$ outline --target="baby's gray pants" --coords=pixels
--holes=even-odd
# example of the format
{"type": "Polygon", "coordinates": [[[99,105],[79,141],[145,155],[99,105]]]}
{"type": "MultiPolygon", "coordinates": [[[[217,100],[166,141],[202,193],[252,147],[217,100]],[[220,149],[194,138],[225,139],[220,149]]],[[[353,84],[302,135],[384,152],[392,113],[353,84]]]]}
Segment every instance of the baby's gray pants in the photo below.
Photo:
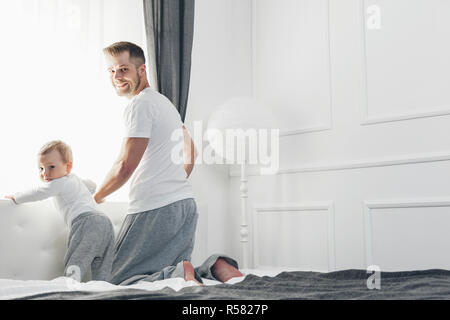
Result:
{"type": "Polygon", "coordinates": [[[113,226],[109,218],[103,214],[92,212],[87,212],[78,216],[72,221],[70,231],[68,243],[68,249],[64,261],[65,268],[64,275],[81,282],[84,278],[87,272],[91,269],[92,280],[99,281],[107,281],[110,277],[114,253],[114,231],[113,226]]]}

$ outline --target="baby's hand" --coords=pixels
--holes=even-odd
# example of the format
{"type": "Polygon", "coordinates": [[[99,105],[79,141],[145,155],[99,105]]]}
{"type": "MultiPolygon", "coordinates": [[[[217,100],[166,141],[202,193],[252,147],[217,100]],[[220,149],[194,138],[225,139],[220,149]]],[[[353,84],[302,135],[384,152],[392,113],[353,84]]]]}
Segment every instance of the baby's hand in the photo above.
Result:
{"type": "Polygon", "coordinates": [[[6,199],[10,199],[11,200],[16,204],[17,204],[13,195],[9,195],[5,196],[6,199]]]}

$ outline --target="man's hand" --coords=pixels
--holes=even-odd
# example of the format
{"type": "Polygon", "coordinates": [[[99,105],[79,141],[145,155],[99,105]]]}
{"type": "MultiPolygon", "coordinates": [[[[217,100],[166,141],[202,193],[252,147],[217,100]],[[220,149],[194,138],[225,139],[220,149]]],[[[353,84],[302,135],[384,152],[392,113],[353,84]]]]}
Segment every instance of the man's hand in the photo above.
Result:
{"type": "Polygon", "coordinates": [[[105,200],[105,199],[101,197],[98,193],[95,193],[93,197],[96,202],[96,203],[100,204],[104,202],[105,200]]]}
{"type": "Polygon", "coordinates": [[[195,159],[197,158],[198,154],[193,141],[192,140],[187,130],[184,125],[182,126],[184,138],[184,169],[187,175],[185,179],[189,178],[190,175],[194,167],[195,159]]]}
{"type": "Polygon", "coordinates": [[[17,204],[13,195],[8,195],[4,197],[4,198],[12,200],[15,204],[17,204]]]}
{"type": "Polygon", "coordinates": [[[117,190],[125,184],[131,176],[139,164],[149,142],[149,138],[125,138],[123,142],[120,154],[106,178],[103,184],[95,194],[94,198],[97,203],[101,203],[104,202],[105,198],[117,190]]]}

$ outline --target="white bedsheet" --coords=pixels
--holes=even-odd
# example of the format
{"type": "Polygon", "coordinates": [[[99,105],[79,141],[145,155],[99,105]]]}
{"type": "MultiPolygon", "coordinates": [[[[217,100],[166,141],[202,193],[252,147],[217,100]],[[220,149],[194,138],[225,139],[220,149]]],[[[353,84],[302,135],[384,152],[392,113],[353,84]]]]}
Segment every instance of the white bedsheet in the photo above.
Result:
{"type": "MultiPolygon", "coordinates": [[[[56,292],[80,291],[97,292],[126,289],[138,289],[152,291],[160,290],[166,287],[169,287],[176,291],[178,291],[185,287],[194,286],[199,286],[193,281],[186,281],[182,278],[175,278],[151,282],[142,281],[125,287],[111,284],[103,281],[92,281],[83,283],[77,282],[69,278],[63,277],[59,277],[52,280],[22,280],[0,279],[0,300],[6,300],[24,297],[38,294],[56,292]]],[[[239,282],[245,279],[246,275],[251,274],[259,276],[275,276],[283,270],[264,270],[246,269],[241,271],[245,276],[230,279],[227,283],[231,285],[239,282]]],[[[221,284],[221,282],[205,279],[202,280],[206,286],[221,284]]]]}

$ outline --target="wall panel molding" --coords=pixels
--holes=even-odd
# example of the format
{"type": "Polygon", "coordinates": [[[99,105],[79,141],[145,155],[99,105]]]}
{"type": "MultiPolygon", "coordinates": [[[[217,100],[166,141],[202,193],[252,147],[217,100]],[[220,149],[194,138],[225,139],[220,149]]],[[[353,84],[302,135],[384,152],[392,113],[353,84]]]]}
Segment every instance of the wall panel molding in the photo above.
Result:
{"type": "MultiPolygon", "coordinates": [[[[413,164],[437,162],[450,160],[450,152],[446,152],[444,153],[427,153],[412,155],[408,155],[393,157],[388,157],[369,160],[361,160],[338,163],[319,163],[296,167],[281,168],[276,175],[287,174],[291,174],[311,172],[322,172],[329,171],[348,170],[366,168],[381,167],[401,165],[409,165],[413,164]]],[[[247,176],[263,176],[258,169],[248,169],[246,173],[247,176]]],[[[229,176],[232,177],[240,177],[240,169],[230,169],[229,176]]]]}
{"type": "Polygon", "coordinates": [[[251,228],[253,235],[252,239],[253,243],[252,248],[253,264],[253,268],[261,267],[258,258],[259,254],[258,237],[258,231],[256,227],[259,215],[269,212],[303,212],[308,211],[318,212],[326,212],[327,216],[327,229],[328,241],[327,245],[328,257],[328,269],[323,271],[333,271],[336,269],[335,256],[335,217],[334,202],[330,201],[328,202],[300,203],[293,204],[289,203],[263,204],[258,204],[253,206],[252,228],[251,228]]]}
{"type": "Polygon", "coordinates": [[[373,239],[372,224],[371,220],[372,210],[377,209],[420,208],[446,207],[450,207],[450,197],[443,198],[431,197],[429,198],[401,199],[363,201],[364,227],[364,236],[366,259],[366,265],[369,266],[374,264],[373,255],[373,239]]]}
{"type": "MultiPolygon", "coordinates": [[[[298,135],[308,133],[325,131],[333,129],[332,122],[332,83],[331,60],[330,16],[330,1],[326,0],[327,10],[327,49],[328,65],[327,63],[328,78],[329,102],[329,117],[322,123],[317,125],[307,126],[296,128],[280,128],[280,138],[287,136],[298,135]]],[[[251,92],[252,97],[257,99],[256,92],[256,60],[257,52],[256,48],[257,30],[257,13],[256,15],[257,7],[257,0],[251,0],[251,29],[252,27],[251,35],[252,39],[251,50],[252,55],[251,60],[252,79],[251,92]]]]}
{"type": "Polygon", "coordinates": [[[398,113],[389,113],[369,116],[368,78],[367,63],[368,65],[367,50],[367,40],[366,15],[366,10],[367,8],[365,0],[359,0],[358,2],[360,15],[361,41],[362,67],[362,87],[363,99],[362,103],[363,107],[361,125],[369,125],[386,123],[391,122],[432,117],[450,115],[450,105],[438,106],[428,106],[422,109],[429,111],[404,112],[398,113]]]}

